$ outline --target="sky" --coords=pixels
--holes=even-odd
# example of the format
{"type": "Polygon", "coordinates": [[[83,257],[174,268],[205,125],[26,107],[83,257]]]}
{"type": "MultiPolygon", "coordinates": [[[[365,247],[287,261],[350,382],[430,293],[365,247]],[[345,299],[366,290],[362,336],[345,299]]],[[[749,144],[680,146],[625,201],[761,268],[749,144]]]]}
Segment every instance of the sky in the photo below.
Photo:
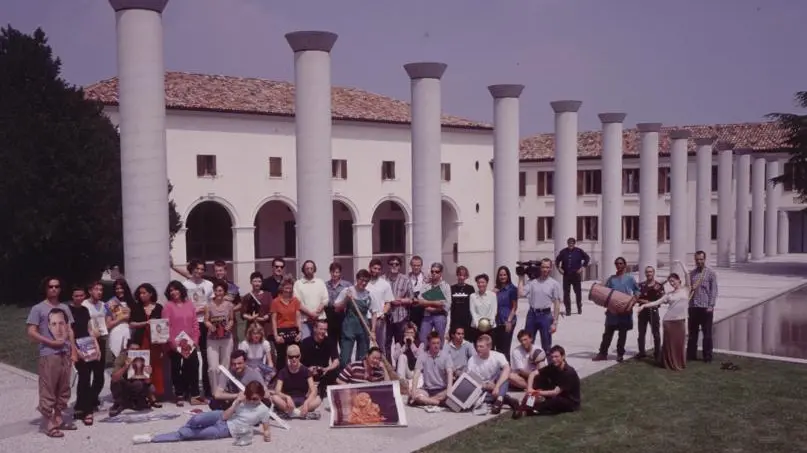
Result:
{"type": "MultiPolygon", "coordinates": [[[[761,121],[769,112],[796,111],[792,98],[796,91],[807,90],[807,60],[802,53],[807,37],[807,0],[269,0],[170,0],[164,15],[166,70],[293,80],[293,55],[283,35],[295,30],[327,30],[340,35],[332,53],[332,77],[334,86],[351,86],[405,100],[410,98],[409,80],[401,65],[418,61],[439,61],[449,64],[442,85],[443,112],[492,123],[492,100],[486,88],[489,84],[517,83],[526,85],[521,101],[521,136],[553,131],[553,114],[548,102],[563,99],[581,99],[580,130],[600,129],[598,112],[627,112],[626,128],[641,122],[660,122],[666,125],[705,124],[761,121]]],[[[115,16],[107,0],[0,0],[0,22],[29,33],[41,25],[63,64],[63,76],[72,83],[84,85],[116,75],[115,16]]]]}

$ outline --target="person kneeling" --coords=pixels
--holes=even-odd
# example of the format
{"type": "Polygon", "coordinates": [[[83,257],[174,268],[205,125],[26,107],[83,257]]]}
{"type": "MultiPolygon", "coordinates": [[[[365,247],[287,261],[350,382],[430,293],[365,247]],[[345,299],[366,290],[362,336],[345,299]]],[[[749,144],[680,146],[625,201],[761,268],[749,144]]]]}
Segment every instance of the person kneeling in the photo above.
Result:
{"type": "Polygon", "coordinates": [[[271,399],[276,408],[290,417],[301,418],[315,420],[320,418],[320,414],[313,411],[318,408],[322,401],[318,394],[317,387],[312,376],[307,368],[301,364],[301,355],[299,345],[290,345],[287,350],[287,367],[281,370],[277,378],[275,393],[271,399]]]}
{"type": "Polygon", "coordinates": [[[580,382],[578,374],[566,361],[565,349],[560,346],[553,346],[550,350],[550,359],[551,363],[547,366],[530,374],[528,381],[528,392],[523,404],[513,414],[513,419],[518,419],[526,413],[530,415],[552,415],[567,412],[578,411],[581,405],[580,382]]]}
{"type": "Polygon", "coordinates": [[[129,349],[135,351],[139,349],[139,345],[130,341],[127,349],[123,351],[116,357],[111,378],[110,388],[115,404],[109,409],[109,417],[118,416],[124,409],[143,410],[150,408],[152,396],[150,376],[152,367],[146,365],[143,357],[130,358],[128,354],[129,349]]]}
{"type": "Polygon", "coordinates": [[[245,391],[239,394],[232,405],[224,411],[219,410],[201,413],[193,416],[178,431],[153,436],[149,434],[133,436],[133,444],[175,442],[193,440],[211,440],[232,437],[233,432],[251,431],[255,425],[261,423],[264,441],[268,443],[271,439],[270,428],[271,410],[261,402],[265,395],[264,384],[258,381],[252,381],[246,387],[245,391]]]}
{"type": "Polygon", "coordinates": [[[453,385],[453,364],[448,354],[441,351],[441,338],[438,332],[432,331],[428,337],[428,347],[425,353],[419,355],[415,364],[410,394],[412,395],[410,401],[414,405],[422,405],[436,407],[444,404],[447,397],[447,389],[453,385]],[[423,376],[423,387],[418,389],[417,384],[421,375],[423,376]]]}

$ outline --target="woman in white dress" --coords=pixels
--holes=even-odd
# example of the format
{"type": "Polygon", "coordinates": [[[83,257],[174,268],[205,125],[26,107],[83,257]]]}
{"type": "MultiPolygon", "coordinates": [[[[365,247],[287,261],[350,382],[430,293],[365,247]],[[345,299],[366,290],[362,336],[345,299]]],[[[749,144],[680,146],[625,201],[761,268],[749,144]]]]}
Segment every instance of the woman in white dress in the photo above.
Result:
{"type": "Polygon", "coordinates": [[[664,304],[668,305],[668,309],[664,315],[662,324],[663,329],[662,353],[661,358],[662,364],[665,368],[676,371],[683,370],[686,366],[686,320],[690,296],[690,290],[689,273],[685,265],[680,261],[675,260],[675,264],[680,268],[681,273],[671,273],[667,281],[673,287],[673,291],[666,294],[659,300],[641,305],[639,311],[652,308],[664,304]]]}
{"type": "Polygon", "coordinates": [[[108,314],[107,319],[107,324],[109,331],[108,346],[113,355],[117,357],[128,342],[131,336],[131,330],[129,324],[131,311],[136,302],[126,280],[119,278],[113,282],[114,296],[106,302],[108,314]]]}

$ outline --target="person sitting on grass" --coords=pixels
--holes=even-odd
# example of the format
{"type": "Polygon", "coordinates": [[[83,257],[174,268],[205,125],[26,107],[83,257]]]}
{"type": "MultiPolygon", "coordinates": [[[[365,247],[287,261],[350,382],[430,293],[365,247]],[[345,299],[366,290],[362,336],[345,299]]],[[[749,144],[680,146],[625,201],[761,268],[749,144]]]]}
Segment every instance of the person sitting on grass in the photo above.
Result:
{"type": "Polygon", "coordinates": [[[490,414],[497,415],[501,412],[503,405],[506,404],[515,412],[519,402],[514,398],[508,395],[510,370],[510,366],[504,354],[496,351],[491,351],[492,339],[487,333],[479,336],[476,342],[476,354],[468,360],[467,373],[477,376],[482,381],[485,393],[484,402],[491,402],[490,414]]]}
{"type": "Polygon", "coordinates": [[[448,354],[441,351],[441,338],[438,332],[432,331],[428,337],[428,346],[426,352],[419,355],[414,367],[414,376],[412,381],[410,402],[414,405],[422,405],[434,407],[443,405],[447,397],[447,390],[452,386],[454,374],[452,361],[448,354]],[[423,379],[422,388],[417,388],[421,375],[423,379]]]}
{"type": "Polygon", "coordinates": [[[287,350],[287,366],[279,372],[276,382],[275,393],[271,398],[273,403],[278,410],[290,417],[316,420],[320,418],[320,414],[314,411],[318,408],[322,401],[318,394],[317,387],[312,376],[307,368],[302,365],[300,347],[293,343],[287,350]]]}
{"type": "MultiPolygon", "coordinates": [[[[237,399],[239,391],[238,387],[227,376],[222,373],[217,386],[213,392],[213,398],[210,402],[209,406],[211,410],[223,410],[228,408],[237,399]]],[[[264,382],[263,377],[259,371],[246,365],[247,355],[243,350],[234,350],[230,356],[230,373],[245,386],[252,381],[264,382]]]]}
{"type": "Polygon", "coordinates": [[[546,364],[546,356],[543,350],[534,346],[532,337],[530,333],[523,329],[516,334],[520,345],[511,352],[511,372],[509,378],[509,384],[511,388],[522,390],[529,388],[527,380],[531,374],[537,370],[536,362],[546,364]]]}
{"type": "MultiPolygon", "coordinates": [[[[128,408],[137,411],[148,409],[150,406],[161,407],[159,403],[152,403],[152,396],[150,375],[152,371],[150,366],[144,366],[140,376],[136,373],[129,377],[129,371],[135,365],[132,359],[128,355],[129,350],[137,351],[141,348],[130,339],[127,346],[115,359],[111,379],[110,389],[115,403],[109,410],[109,417],[115,417],[128,408]]],[[[144,360],[140,357],[139,362],[144,360]]]]}
{"type": "Polygon", "coordinates": [[[513,412],[512,419],[517,419],[524,415],[551,415],[579,410],[581,405],[580,380],[576,370],[567,363],[565,349],[555,344],[550,350],[550,364],[542,369],[531,374],[528,380],[528,397],[523,405],[518,410],[513,412]]]}
{"type": "Polygon", "coordinates": [[[133,437],[133,444],[173,442],[195,440],[211,440],[232,437],[231,433],[253,428],[256,424],[261,424],[264,441],[271,442],[270,425],[271,413],[269,408],[261,402],[266,394],[263,384],[259,381],[253,381],[247,384],[244,392],[238,394],[233,404],[225,411],[217,410],[193,415],[178,431],[161,434],[154,436],[150,434],[137,435],[133,437]]]}

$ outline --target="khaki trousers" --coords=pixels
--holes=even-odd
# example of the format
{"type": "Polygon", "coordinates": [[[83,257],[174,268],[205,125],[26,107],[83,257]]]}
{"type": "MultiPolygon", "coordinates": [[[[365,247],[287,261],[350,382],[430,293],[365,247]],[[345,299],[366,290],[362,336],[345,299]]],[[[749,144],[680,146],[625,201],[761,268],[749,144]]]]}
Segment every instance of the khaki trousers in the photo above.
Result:
{"type": "Polygon", "coordinates": [[[38,409],[44,417],[49,418],[60,415],[67,407],[70,396],[70,382],[72,363],[70,356],[66,354],[57,354],[40,357],[38,364],[39,404],[38,409]]]}

